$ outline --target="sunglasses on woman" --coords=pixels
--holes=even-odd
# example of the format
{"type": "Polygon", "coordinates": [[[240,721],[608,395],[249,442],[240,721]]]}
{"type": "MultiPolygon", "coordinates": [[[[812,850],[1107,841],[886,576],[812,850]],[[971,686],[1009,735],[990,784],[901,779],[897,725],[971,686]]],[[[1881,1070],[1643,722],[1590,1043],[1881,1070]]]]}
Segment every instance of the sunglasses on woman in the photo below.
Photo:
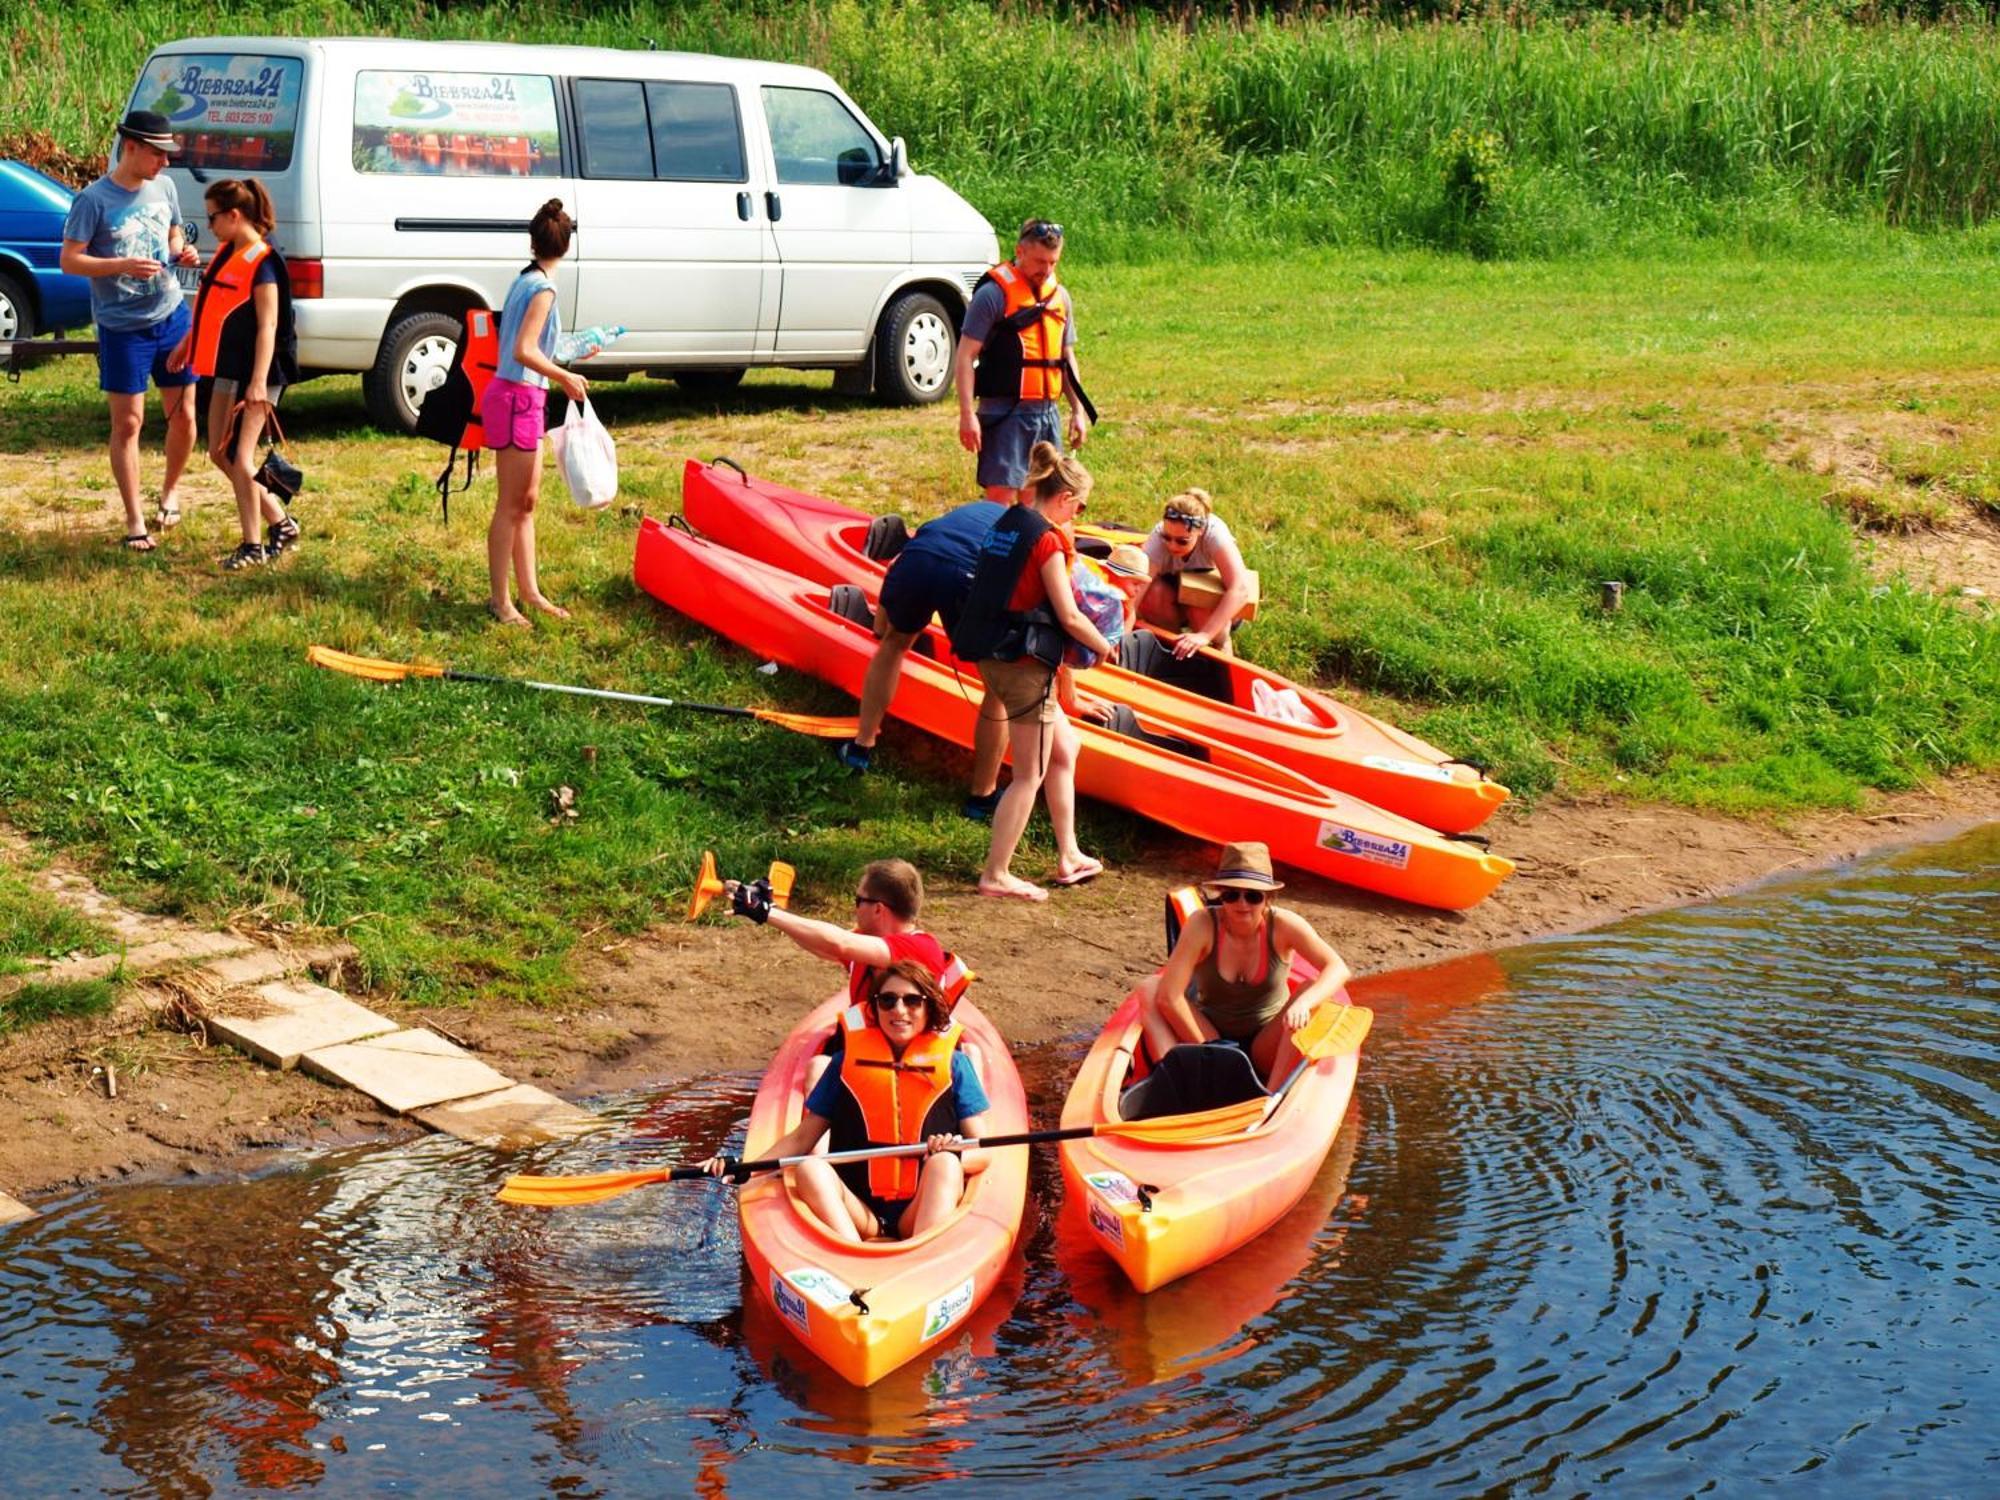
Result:
{"type": "Polygon", "coordinates": [[[878,1009],[888,1010],[900,1007],[916,1011],[923,1011],[927,1004],[925,996],[919,992],[895,992],[877,991],[872,998],[878,1009]]]}
{"type": "Polygon", "coordinates": [[[1219,889],[1216,899],[1223,904],[1234,904],[1240,901],[1252,906],[1262,905],[1267,894],[1260,890],[1236,888],[1232,887],[1219,889]]]}
{"type": "Polygon", "coordinates": [[[1199,514],[1190,513],[1169,505],[1164,510],[1162,518],[1166,521],[1179,523],[1186,526],[1193,532],[1199,532],[1206,528],[1207,517],[1199,514]]]}

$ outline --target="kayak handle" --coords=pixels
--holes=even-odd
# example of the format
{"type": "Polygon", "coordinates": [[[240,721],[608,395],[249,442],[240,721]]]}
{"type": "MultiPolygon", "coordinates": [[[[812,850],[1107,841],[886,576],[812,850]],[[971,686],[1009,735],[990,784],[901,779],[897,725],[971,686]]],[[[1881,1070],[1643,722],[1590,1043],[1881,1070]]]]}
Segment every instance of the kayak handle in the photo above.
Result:
{"type": "Polygon", "coordinates": [[[719,466],[728,468],[736,471],[744,484],[748,485],[751,481],[747,471],[739,463],[726,456],[718,455],[711,459],[711,467],[719,466]]]}

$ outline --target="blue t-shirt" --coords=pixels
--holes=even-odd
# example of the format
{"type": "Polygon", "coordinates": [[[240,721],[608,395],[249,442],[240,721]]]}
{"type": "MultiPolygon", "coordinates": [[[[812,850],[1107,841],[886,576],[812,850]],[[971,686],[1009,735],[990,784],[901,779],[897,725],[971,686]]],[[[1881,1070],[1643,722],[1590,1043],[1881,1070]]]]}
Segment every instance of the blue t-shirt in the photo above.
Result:
{"type": "MultiPolygon", "coordinates": [[[[1006,310],[1006,293],[997,281],[989,279],[980,285],[970,301],[960,334],[961,339],[984,343],[1006,310]]],[[[1056,300],[1065,310],[1063,353],[1068,354],[1075,346],[1075,316],[1068,288],[1061,286],[1056,300]]],[[[1019,404],[1017,398],[1000,396],[983,396],[978,399],[977,412],[985,417],[1003,415],[1019,404]]]]}
{"type": "Polygon", "coordinates": [[[65,221],[63,239],[81,242],[90,255],[107,258],[148,257],[161,263],[162,271],[148,280],[120,275],[89,278],[94,321],[100,329],[133,330],[148,328],[169,317],[183,301],[183,292],[171,266],[170,235],[180,216],[177,192],[170,179],[156,178],[129,192],[107,175],[96,180],[77,193],[65,221]]]}
{"type": "MultiPolygon", "coordinates": [[[[961,1121],[982,1114],[990,1108],[990,1102],[971,1063],[962,1050],[954,1050],[951,1059],[951,1086],[946,1095],[946,1102],[952,1107],[954,1120],[961,1121]]],[[[840,1067],[828,1068],[810,1093],[805,1105],[807,1111],[824,1119],[833,1119],[839,1110],[842,1091],[840,1067]]]]}
{"type": "Polygon", "coordinates": [[[981,543],[1008,508],[996,502],[981,499],[962,505],[920,526],[896,559],[912,556],[935,561],[965,572],[968,579],[977,565],[981,543]]]}
{"type": "Polygon", "coordinates": [[[544,292],[551,293],[548,311],[540,332],[538,347],[542,354],[552,360],[561,329],[559,303],[553,281],[537,268],[520,274],[510,288],[502,310],[499,329],[499,355],[496,372],[499,377],[523,384],[548,389],[549,381],[545,375],[528,369],[515,358],[514,351],[520,329],[533,299],[544,292]]]}

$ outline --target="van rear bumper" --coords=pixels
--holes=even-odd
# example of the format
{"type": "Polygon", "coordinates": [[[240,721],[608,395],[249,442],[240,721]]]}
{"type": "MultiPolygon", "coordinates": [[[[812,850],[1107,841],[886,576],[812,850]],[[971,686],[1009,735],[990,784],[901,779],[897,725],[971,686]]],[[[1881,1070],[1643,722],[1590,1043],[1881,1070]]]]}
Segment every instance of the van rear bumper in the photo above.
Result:
{"type": "Polygon", "coordinates": [[[299,362],[302,367],[326,371],[363,371],[373,368],[394,304],[387,299],[320,298],[297,301],[295,311],[299,362]]]}

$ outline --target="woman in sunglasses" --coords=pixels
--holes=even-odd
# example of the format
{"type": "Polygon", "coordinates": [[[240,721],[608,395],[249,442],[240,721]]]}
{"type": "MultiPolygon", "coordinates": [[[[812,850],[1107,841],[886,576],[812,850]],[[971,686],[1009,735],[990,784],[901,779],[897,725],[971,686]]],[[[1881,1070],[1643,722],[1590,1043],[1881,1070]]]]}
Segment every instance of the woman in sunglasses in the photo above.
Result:
{"type": "Polygon", "coordinates": [[[1202,887],[1208,903],[1188,919],[1159,978],[1141,991],[1141,1018],[1147,1047],[1156,1061],[1177,1045],[1221,1040],[1243,1047],[1269,1086],[1278,1086],[1301,1058],[1291,1038],[1320,1003],[1334,996],[1352,975],[1345,961],[1302,916],[1271,904],[1268,896],[1284,887],[1273,876],[1268,847],[1259,841],[1225,845],[1214,877],[1202,887]],[[1316,977],[1292,995],[1287,978],[1295,954],[1317,967],[1316,977]]]}
{"type": "MultiPolygon", "coordinates": [[[[810,1154],[830,1131],[832,1152],[924,1142],[928,1154],[838,1164],[814,1158],[793,1168],[795,1195],[840,1238],[855,1241],[914,1237],[939,1224],[958,1207],[967,1178],[984,1170],[987,1158],[982,1149],[953,1150],[958,1140],[984,1134],[990,1101],[959,1043],[963,1028],[952,1022],[936,978],[925,965],[899,959],[880,972],[865,1007],[851,1007],[842,1023],[847,1038],[838,1069],[830,1068],[809,1091],[799,1124],[767,1151],[773,1158],[810,1154]]],[[[728,1163],[719,1155],[701,1164],[710,1176],[724,1176],[728,1163]]]]}
{"type": "Polygon", "coordinates": [[[1230,630],[1241,610],[1253,599],[1253,578],[1229,529],[1213,511],[1211,498],[1205,490],[1194,487],[1167,500],[1161,519],[1143,543],[1154,578],[1140,605],[1141,620],[1180,633],[1172,645],[1175,656],[1183,659],[1210,645],[1226,654],[1232,653],[1230,630]],[[1183,596],[1182,574],[1203,571],[1214,571],[1223,590],[1211,606],[1183,596]]]}

